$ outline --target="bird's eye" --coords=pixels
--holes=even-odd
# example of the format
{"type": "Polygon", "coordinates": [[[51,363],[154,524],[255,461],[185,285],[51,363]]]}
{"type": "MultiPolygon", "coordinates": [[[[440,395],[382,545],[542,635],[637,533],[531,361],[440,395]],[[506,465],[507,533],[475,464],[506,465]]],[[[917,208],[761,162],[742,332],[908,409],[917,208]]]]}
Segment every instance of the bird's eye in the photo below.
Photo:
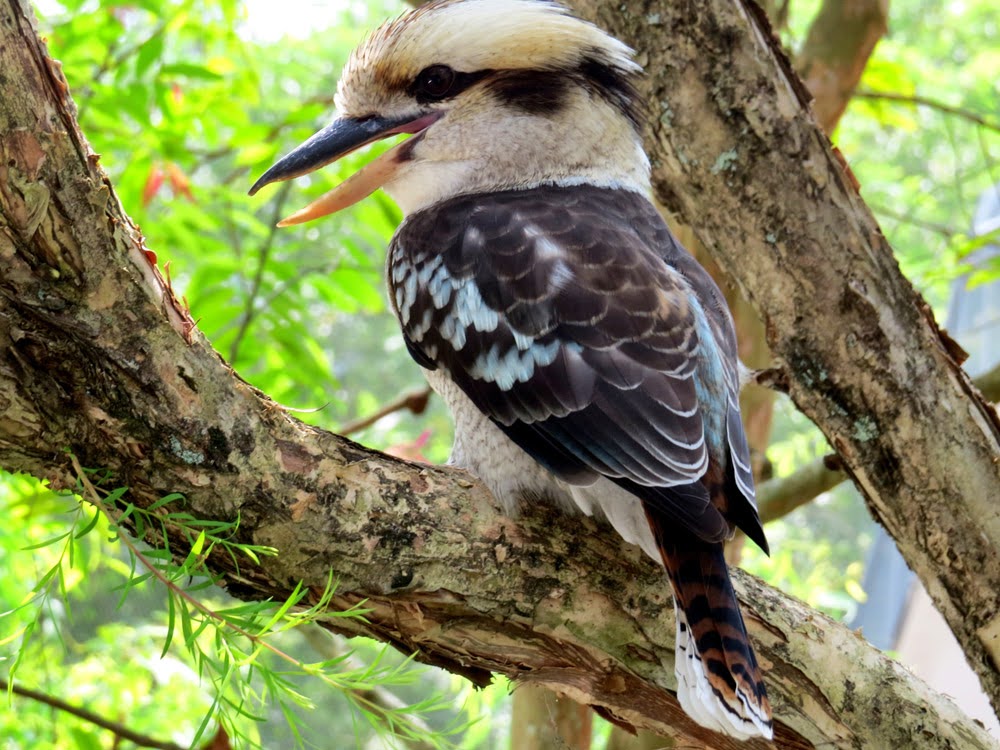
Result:
{"type": "Polygon", "coordinates": [[[432,101],[436,101],[446,98],[451,92],[455,79],[455,72],[450,66],[437,64],[428,67],[419,73],[414,83],[414,92],[418,98],[432,101]]]}

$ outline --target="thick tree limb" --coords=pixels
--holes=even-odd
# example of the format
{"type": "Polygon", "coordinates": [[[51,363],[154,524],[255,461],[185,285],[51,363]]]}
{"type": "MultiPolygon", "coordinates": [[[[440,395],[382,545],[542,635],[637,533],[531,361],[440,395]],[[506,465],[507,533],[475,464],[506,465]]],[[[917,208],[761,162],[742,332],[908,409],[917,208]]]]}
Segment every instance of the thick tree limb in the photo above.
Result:
{"type": "Polygon", "coordinates": [[[821,457],[799,468],[789,476],[767,480],[757,487],[757,500],[762,521],[766,523],[780,518],[814,499],[819,495],[832,489],[848,479],[843,471],[829,468],[825,459],[821,457]]]}
{"type": "Polygon", "coordinates": [[[954,345],[934,324],[929,308],[899,271],[895,258],[840,159],[816,126],[809,110],[809,98],[771,34],[757,5],[746,0],[708,0],[700,4],[651,2],[626,13],[596,1],[579,4],[612,32],[643,51],[646,69],[660,72],[649,80],[648,101],[655,103],[649,144],[654,166],[654,185],[661,201],[694,226],[702,239],[765,317],[772,350],[788,370],[791,395],[799,408],[819,425],[863,494],[874,516],[886,527],[955,633],[995,709],[1000,708],[1000,472],[1000,423],[953,358],[954,345]]]}
{"type": "MultiPolygon", "coordinates": [[[[692,747],[734,748],[739,744],[696,727],[681,712],[672,694],[673,605],[661,570],[606,529],[537,509],[518,522],[500,516],[485,491],[464,473],[398,461],[298,422],[236,377],[175,307],[75,123],[64,82],[32,30],[29,11],[20,0],[4,0],[0,8],[0,239],[0,466],[49,478],[56,487],[74,483],[67,448],[86,466],[107,467],[142,506],[173,490],[186,494],[188,510],[198,516],[240,520],[246,538],[278,548],[282,554],[236,571],[224,556],[210,561],[236,596],[284,598],[298,580],[322,591],[330,569],[339,575],[338,606],[366,600],[366,621],[339,619],[331,626],[344,633],[373,635],[482,684],[492,671],[561,691],[622,721],[677,737],[692,747]]],[[[777,713],[777,746],[976,748],[995,747],[986,734],[941,696],[841,626],[745,575],[735,576],[777,713]]],[[[801,334],[793,369],[793,393],[816,411],[801,385],[809,335],[801,334]]],[[[737,26],[716,25],[715,44],[745,45],[737,26]]],[[[853,473],[876,487],[880,472],[866,469],[846,442],[853,473]]],[[[835,184],[837,164],[820,161],[808,172],[812,180],[827,172],[835,184]]],[[[836,361],[820,357],[828,381],[840,382],[836,361]]],[[[674,33],[698,36],[695,29],[670,20],[674,33]]],[[[797,238],[779,225],[781,251],[797,238]]],[[[814,143],[793,129],[794,144],[814,143]]],[[[772,91],[763,77],[755,90],[772,91]]]]}
{"type": "MultiPolygon", "coordinates": [[[[834,131],[878,41],[886,30],[888,0],[825,0],[811,23],[805,43],[796,56],[795,68],[803,74],[803,83],[812,95],[812,109],[821,128],[829,135],[834,131]]],[[[771,480],[758,489],[758,499],[762,519],[765,523],[780,517],[847,479],[845,474],[827,469],[822,463],[814,462],[792,476],[779,480],[771,480]]],[[[737,326],[741,360],[750,368],[765,368],[772,359],[766,343],[766,330],[757,312],[739,289],[726,289],[726,295],[737,326]]],[[[747,386],[741,396],[741,406],[751,449],[762,455],[769,442],[774,395],[772,390],[747,386]]],[[[685,246],[696,249],[699,260],[708,266],[716,279],[725,276],[690,231],[691,238],[684,237],[685,246]]],[[[777,6],[772,2],[761,4],[771,24],[777,28],[785,22],[788,9],[787,3],[777,6]]]]}

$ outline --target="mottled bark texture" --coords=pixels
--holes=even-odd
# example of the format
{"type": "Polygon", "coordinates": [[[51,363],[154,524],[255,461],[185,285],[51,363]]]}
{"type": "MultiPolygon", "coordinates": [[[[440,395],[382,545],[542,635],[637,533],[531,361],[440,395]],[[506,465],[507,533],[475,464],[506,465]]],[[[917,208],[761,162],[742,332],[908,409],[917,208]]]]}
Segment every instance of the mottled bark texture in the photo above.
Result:
{"type": "MultiPolygon", "coordinates": [[[[554,689],[628,723],[676,738],[690,747],[737,747],[686,720],[672,694],[674,622],[663,571],[602,526],[536,509],[517,522],[501,517],[482,487],[460,472],[398,461],[299,422],[238,378],[176,308],[73,118],[66,85],[37,38],[24,0],[3,0],[0,4],[0,467],[48,478],[58,487],[75,482],[67,448],[86,466],[108,468],[140,506],[171,492],[184,492],[189,512],[209,518],[240,519],[243,538],[276,547],[281,554],[237,571],[225,556],[209,560],[233,595],[284,598],[298,581],[322,591],[332,570],[339,582],[336,607],[366,601],[366,620],[336,619],[332,629],[374,636],[482,684],[495,672],[554,689]]],[[[770,43],[735,6],[705,4],[610,15],[634,44],[638,29],[656,32],[656,116],[669,112],[677,130],[660,127],[654,147],[661,189],[703,232],[732,267],[734,247],[746,255],[738,275],[774,324],[773,347],[789,363],[796,399],[825,426],[879,513],[891,519],[898,498],[914,504],[935,533],[913,543],[911,522],[889,523],[907,545],[920,543],[932,571],[940,554],[956,550],[977,556],[950,558],[943,590],[959,599],[965,584],[980,599],[990,574],[991,529],[983,539],[946,538],[937,532],[944,520],[927,502],[950,503],[949,523],[959,523],[970,510],[956,498],[978,476],[977,493],[964,493],[969,504],[989,498],[991,423],[963,388],[967,387],[854,195],[776,63],[770,43]],[[814,325],[786,326],[789,306],[837,292],[844,296],[840,306],[815,300],[829,316],[822,337],[814,325]],[[967,471],[951,478],[924,452],[915,466],[899,441],[908,434],[921,452],[938,436],[944,457],[967,471]],[[837,253],[847,253],[861,271],[825,278],[830,228],[837,253]],[[919,415],[932,385],[952,412],[933,411],[933,434],[921,434],[919,415]],[[755,170],[770,161],[792,160],[777,188],[755,170]],[[666,60],[697,57],[683,86],[666,60]],[[710,68],[721,83],[711,96],[693,96],[710,68]],[[718,170],[690,165],[721,149],[718,170]],[[706,127],[688,144],[690,118],[703,116],[706,127]],[[921,374],[912,394],[897,368],[921,374]],[[665,182],[662,163],[679,168],[683,179],[665,182]],[[877,264],[888,285],[876,284],[870,264],[877,264]],[[893,497],[884,497],[886,476],[895,477],[893,497]],[[911,489],[923,480],[927,495],[911,489]]],[[[994,747],[985,733],[942,697],[838,624],[739,572],[735,577],[775,707],[778,747],[994,747]]]]}
{"type": "MultiPolygon", "coordinates": [[[[765,523],[775,520],[812,501],[819,495],[848,480],[847,476],[840,468],[840,461],[830,454],[797,468],[795,472],[787,476],[767,480],[757,485],[757,501],[761,519],[765,523]]],[[[974,379],[973,383],[987,402],[1000,402],[1000,365],[992,370],[974,379]]]]}

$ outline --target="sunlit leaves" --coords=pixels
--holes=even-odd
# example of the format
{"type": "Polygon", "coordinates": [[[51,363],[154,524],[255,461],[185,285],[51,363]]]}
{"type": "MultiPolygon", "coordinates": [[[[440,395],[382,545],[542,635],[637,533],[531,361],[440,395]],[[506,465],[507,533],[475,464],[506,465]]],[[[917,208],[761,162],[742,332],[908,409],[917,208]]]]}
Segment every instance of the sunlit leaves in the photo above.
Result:
{"type": "Polygon", "coordinates": [[[990,2],[977,2],[945,4],[920,0],[904,6],[891,6],[890,35],[879,43],[862,79],[862,90],[901,96],[902,100],[854,99],[836,139],[862,185],[862,194],[876,212],[904,270],[942,315],[950,283],[961,271],[961,260],[978,194],[1000,180],[1000,135],[957,114],[909,101],[905,97],[918,97],[997,122],[996,40],[998,32],[995,9],[990,2]]]}

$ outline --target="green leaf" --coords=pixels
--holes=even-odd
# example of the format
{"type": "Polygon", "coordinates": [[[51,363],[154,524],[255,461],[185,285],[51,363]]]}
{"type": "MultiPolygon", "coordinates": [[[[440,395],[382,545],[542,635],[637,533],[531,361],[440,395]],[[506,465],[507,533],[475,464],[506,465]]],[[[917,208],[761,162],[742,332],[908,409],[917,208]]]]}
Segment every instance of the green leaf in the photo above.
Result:
{"type": "Polygon", "coordinates": [[[180,493],[169,493],[150,505],[146,510],[152,512],[170,503],[177,501],[183,501],[186,499],[184,495],[180,493]]]}
{"type": "Polygon", "coordinates": [[[191,554],[194,558],[200,556],[204,548],[206,538],[206,534],[204,530],[202,530],[191,547],[191,554]]]}
{"type": "Polygon", "coordinates": [[[98,522],[102,517],[102,513],[97,509],[95,508],[89,521],[74,534],[74,539],[78,540],[90,533],[96,526],[98,522]]]}
{"type": "Polygon", "coordinates": [[[164,36],[161,29],[158,29],[141,45],[135,59],[135,74],[137,78],[142,78],[151,67],[155,63],[159,61],[163,54],[164,48],[164,36]]]}

